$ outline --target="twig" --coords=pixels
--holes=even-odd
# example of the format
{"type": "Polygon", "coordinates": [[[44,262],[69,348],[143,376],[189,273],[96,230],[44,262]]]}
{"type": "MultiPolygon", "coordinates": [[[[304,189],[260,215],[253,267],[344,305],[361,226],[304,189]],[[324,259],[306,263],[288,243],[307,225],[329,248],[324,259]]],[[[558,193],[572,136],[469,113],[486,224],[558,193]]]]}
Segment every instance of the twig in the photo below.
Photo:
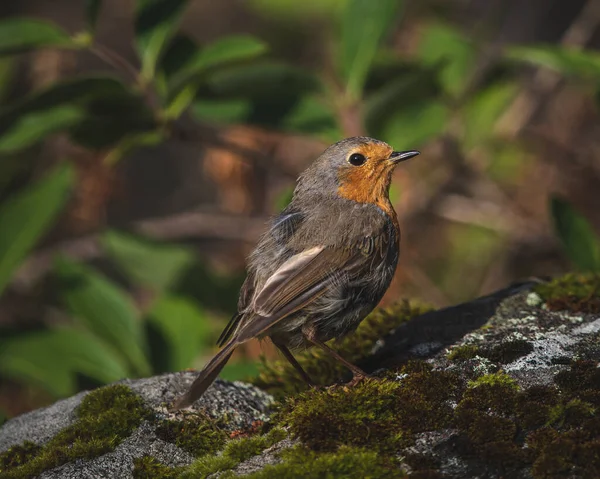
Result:
{"type": "MultiPolygon", "coordinates": [[[[548,95],[560,84],[562,76],[554,72],[546,69],[538,69],[532,79],[530,87],[521,92],[509,107],[502,117],[498,125],[498,130],[504,136],[511,138],[518,136],[523,129],[527,126],[548,95]]],[[[585,46],[594,34],[600,21],[600,3],[596,0],[589,0],[587,4],[583,7],[579,15],[562,37],[559,45],[577,48],[585,46]]]]}
{"type": "Polygon", "coordinates": [[[108,64],[119,70],[123,70],[131,75],[132,79],[137,82],[139,81],[139,75],[137,69],[132,64],[119,54],[99,44],[90,45],[89,51],[108,64]]]}
{"type": "MultiPolygon", "coordinates": [[[[214,213],[196,212],[188,212],[163,218],[143,220],[132,224],[129,229],[136,233],[144,235],[156,240],[182,240],[215,238],[232,241],[255,242],[266,227],[267,217],[246,217],[214,213]]],[[[13,278],[12,285],[15,289],[24,291],[29,289],[38,281],[47,274],[51,268],[55,257],[61,254],[75,260],[86,261],[103,257],[105,252],[101,246],[101,234],[95,234],[83,237],[67,240],[63,242],[41,250],[30,257],[19,269],[13,278]]]]}

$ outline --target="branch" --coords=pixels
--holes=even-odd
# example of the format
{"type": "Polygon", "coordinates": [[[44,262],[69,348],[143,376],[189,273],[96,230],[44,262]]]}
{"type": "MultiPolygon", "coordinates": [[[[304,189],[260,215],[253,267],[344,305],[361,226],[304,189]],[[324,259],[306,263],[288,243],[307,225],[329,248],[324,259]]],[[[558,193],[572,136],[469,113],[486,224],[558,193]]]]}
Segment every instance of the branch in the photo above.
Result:
{"type": "MultiPolygon", "coordinates": [[[[129,229],[134,232],[158,240],[216,239],[254,243],[265,229],[268,219],[264,217],[249,217],[199,212],[187,212],[167,217],[144,220],[133,223],[129,229]]],[[[71,239],[41,250],[30,257],[19,269],[12,279],[12,285],[15,289],[23,291],[28,290],[51,270],[54,259],[57,255],[65,255],[72,259],[80,261],[87,261],[103,257],[104,253],[101,243],[102,234],[94,234],[79,238],[71,239]]]]}

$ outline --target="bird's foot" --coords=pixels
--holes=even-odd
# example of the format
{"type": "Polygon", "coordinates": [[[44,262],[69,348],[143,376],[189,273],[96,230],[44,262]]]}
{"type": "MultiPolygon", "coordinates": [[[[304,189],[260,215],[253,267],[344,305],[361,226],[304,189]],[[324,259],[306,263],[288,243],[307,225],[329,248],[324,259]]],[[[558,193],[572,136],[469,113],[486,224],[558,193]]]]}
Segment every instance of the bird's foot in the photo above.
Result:
{"type": "Polygon", "coordinates": [[[365,380],[369,378],[369,376],[365,374],[354,374],[353,378],[347,383],[346,384],[347,387],[353,387],[357,385],[364,380],[365,380]]]}

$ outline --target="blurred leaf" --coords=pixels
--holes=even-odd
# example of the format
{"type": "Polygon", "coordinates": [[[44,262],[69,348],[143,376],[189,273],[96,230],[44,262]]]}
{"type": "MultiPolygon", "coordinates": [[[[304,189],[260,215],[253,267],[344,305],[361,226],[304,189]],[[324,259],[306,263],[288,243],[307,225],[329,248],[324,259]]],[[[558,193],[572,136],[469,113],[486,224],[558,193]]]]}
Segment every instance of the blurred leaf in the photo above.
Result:
{"type": "Polygon", "coordinates": [[[110,166],[117,164],[122,159],[137,149],[155,146],[159,144],[165,140],[165,134],[160,130],[147,131],[149,132],[134,133],[126,136],[120,139],[118,144],[104,157],[104,164],[110,166]]]}
{"type": "Polygon", "coordinates": [[[37,48],[57,47],[70,48],[75,48],[79,45],[63,30],[51,23],[39,20],[27,18],[11,18],[0,21],[0,55],[16,53],[37,48]]]}
{"type": "Polygon", "coordinates": [[[421,63],[399,57],[396,51],[381,47],[374,59],[368,74],[364,88],[365,94],[371,94],[376,93],[382,88],[402,79],[427,72],[427,74],[437,81],[436,77],[437,73],[434,68],[426,68],[421,63]]]}
{"type": "Polygon", "coordinates": [[[212,330],[209,320],[201,309],[193,302],[182,297],[166,296],[157,301],[149,315],[148,321],[157,327],[162,333],[168,346],[169,354],[166,362],[167,370],[177,371],[192,367],[194,360],[212,338],[212,330]]]}
{"type": "Polygon", "coordinates": [[[4,57],[0,59],[0,104],[2,104],[9,96],[13,81],[16,76],[16,58],[12,57],[4,57]]]}
{"type": "Polygon", "coordinates": [[[220,378],[230,381],[242,381],[258,375],[260,370],[260,362],[253,362],[247,361],[243,362],[237,361],[239,362],[231,362],[227,363],[219,375],[220,378]]]}
{"type": "Polygon", "coordinates": [[[147,376],[151,372],[144,352],[145,340],[136,309],[127,294],[107,279],[92,269],[84,265],[63,258],[56,262],[55,270],[59,281],[59,295],[68,312],[81,324],[85,326],[89,331],[105,341],[125,357],[138,375],[147,376]]]}
{"type": "Polygon", "coordinates": [[[41,180],[32,185],[27,187],[0,205],[0,294],[9,282],[13,273],[42,236],[51,226],[63,207],[74,181],[74,174],[72,168],[67,165],[61,165],[41,180]]]}
{"type": "Polygon", "coordinates": [[[85,116],[83,111],[77,107],[64,105],[51,109],[40,111],[35,111],[27,115],[23,115],[9,130],[4,132],[0,139],[0,154],[10,154],[24,149],[40,142],[48,135],[68,128],[80,122],[85,116]]]}
{"type": "Polygon", "coordinates": [[[443,133],[448,122],[449,114],[447,107],[438,101],[430,100],[422,103],[413,105],[396,113],[385,126],[381,134],[381,139],[387,142],[393,146],[395,150],[403,150],[420,148],[429,141],[443,133]]]}
{"type": "Polygon", "coordinates": [[[581,271],[587,271],[600,272],[600,239],[586,218],[574,209],[572,205],[565,200],[557,196],[551,197],[550,208],[555,230],[558,237],[562,243],[566,253],[573,264],[581,271]]]}
{"type": "Polygon", "coordinates": [[[464,136],[464,143],[467,148],[471,148],[485,141],[493,136],[493,131],[497,122],[518,92],[518,87],[513,83],[504,83],[491,86],[477,93],[475,97],[466,106],[463,114],[464,136]]]}
{"type": "Polygon", "coordinates": [[[334,113],[327,106],[312,95],[307,95],[299,100],[295,107],[287,114],[283,120],[282,128],[285,130],[305,134],[319,135],[326,138],[337,140],[341,136],[334,113]]]}
{"type": "Polygon", "coordinates": [[[169,41],[178,28],[178,24],[182,13],[188,2],[187,0],[137,0],[137,9],[135,25],[136,40],[142,64],[142,77],[147,81],[151,80],[154,76],[158,62],[169,41]]]}
{"type": "Polygon", "coordinates": [[[384,84],[368,97],[364,107],[364,121],[369,133],[375,137],[379,137],[391,119],[402,114],[402,110],[414,108],[421,105],[425,102],[438,101],[439,89],[434,72],[430,70],[414,70],[391,80],[384,84]]]}
{"type": "Polygon", "coordinates": [[[101,9],[103,0],[85,0],[85,11],[87,24],[90,31],[94,32],[96,27],[96,23],[101,9]]]}
{"type": "Polygon", "coordinates": [[[33,93],[0,113],[0,135],[4,134],[25,117],[29,115],[36,115],[58,107],[68,106],[80,108],[85,114],[83,119],[72,126],[69,131],[74,140],[87,147],[102,148],[113,145],[126,135],[154,128],[155,122],[152,113],[145,104],[143,98],[115,78],[98,76],[99,77],[85,77],[55,84],[42,91],[33,93]]]}
{"type": "Polygon", "coordinates": [[[513,47],[508,49],[507,56],[510,59],[527,62],[539,66],[550,68],[564,75],[587,78],[596,81],[600,81],[600,53],[589,50],[577,50],[551,45],[541,45],[529,47],[513,47]]]}
{"type": "Polygon", "coordinates": [[[109,256],[134,283],[162,290],[169,288],[194,261],[194,254],[187,248],[165,244],[160,244],[144,238],[109,230],[102,238],[102,243],[109,256]]]}
{"type": "MultiPolygon", "coordinates": [[[[229,36],[218,40],[196,51],[181,68],[171,81],[171,92],[172,100],[167,111],[169,118],[177,118],[189,107],[197,93],[200,78],[209,70],[230,63],[251,59],[266,51],[266,44],[250,36],[229,36]]],[[[183,52],[179,58],[183,58],[183,52]]],[[[182,48],[187,48],[182,44],[182,48]]]]}
{"type": "Polygon", "coordinates": [[[347,0],[303,0],[301,3],[296,0],[250,0],[246,2],[252,9],[270,20],[276,17],[279,17],[286,22],[311,20],[316,16],[333,16],[347,0]]]}
{"type": "Polygon", "coordinates": [[[341,35],[341,65],[342,75],[346,83],[347,90],[351,97],[356,99],[360,97],[367,75],[380,44],[396,20],[397,14],[404,2],[400,0],[347,0],[342,16],[341,35]]]}
{"type": "MultiPolygon", "coordinates": [[[[245,114],[234,120],[239,122],[280,128],[287,115],[291,114],[307,94],[319,91],[323,87],[316,77],[302,69],[285,64],[277,63],[251,63],[253,64],[232,66],[210,74],[204,87],[200,92],[197,101],[204,102],[208,100],[214,102],[221,100],[232,101],[246,100],[250,106],[247,110],[240,107],[239,112],[245,114]]],[[[197,110],[202,114],[202,107],[197,110]]]]}
{"type": "Polygon", "coordinates": [[[491,144],[488,149],[490,156],[490,162],[486,173],[494,180],[503,183],[511,184],[517,186],[520,180],[520,175],[527,166],[529,156],[523,146],[517,143],[500,140],[491,144]]]}
{"type": "Polygon", "coordinates": [[[416,70],[402,77],[391,81],[368,98],[365,104],[365,124],[368,134],[388,142],[397,150],[418,148],[444,131],[449,115],[448,108],[439,100],[439,88],[432,70],[416,70]]]}
{"type": "Polygon", "coordinates": [[[113,351],[100,340],[86,332],[69,329],[56,330],[25,334],[0,341],[0,374],[40,386],[55,396],[60,397],[68,396],[77,392],[76,381],[77,374],[83,374],[102,383],[110,383],[128,377],[128,371],[118,359],[113,351]]]}
{"type": "Polygon", "coordinates": [[[151,133],[156,127],[156,121],[152,112],[148,107],[142,97],[121,84],[121,88],[116,87],[109,91],[99,90],[83,100],[85,115],[82,121],[71,128],[70,133],[71,138],[81,145],[91,149],[103,149],[114,146],[121,141],[129,137],[151,133]]]}
{"type": "Polygon", "coordinates": [[[180,84],[188,82],[195,76],[208,70],[225,64],[254,58],[267,51],[267,47],[265,43],[251,36],[245,35],[237,35],[224,37],[196,50],[181,67],[176,82],[180,84]]]}
{"type": "Polygon", "coordinates": [[[167,99],[169,96],[169,86],[172,83],[173,77],[192,61],[193,57],[198,53],[199,47],[189,36],[182,34],[177,34],[168,44],[157,68],[157,73],[155,81],[158,91],[162,98],[167,99]]]}
{"type": "Polygon", "coordinates": [[[476,53],[474,46],[456,29],[447,25],[437,24],[432,24],[424,30],[419,46],[418,57],[425,65],[440,68],[440,81],[446,92],[455,97],[462,93],[468,82],[474,64],[476,53]]]}
{"type": "Polygon", "coordinates": [[[250,116],[252,108],[251,100],[247,99],[233,99],[231,100],[197,100],[192,107],[192,112],[196,119],[211,122],[227,124],[236,123],[240,123],[250,116]]]}
{"type": "Polygon", "coordinates": [[[507,240],[496,231],[477,225],[451,222],[447,225],[444,238],[452,245],[446,257],[436,259],[437,269],[432,278],[444,291],[451,291],[455,293],[450,299],[455,302],[466,301],[479,294],[482,282],[489,272],[490,265],[496,262],[499,254],[505,246],[507,240]],[[457,286],[457,278],[461,278],[460,282],[457,286]]]}

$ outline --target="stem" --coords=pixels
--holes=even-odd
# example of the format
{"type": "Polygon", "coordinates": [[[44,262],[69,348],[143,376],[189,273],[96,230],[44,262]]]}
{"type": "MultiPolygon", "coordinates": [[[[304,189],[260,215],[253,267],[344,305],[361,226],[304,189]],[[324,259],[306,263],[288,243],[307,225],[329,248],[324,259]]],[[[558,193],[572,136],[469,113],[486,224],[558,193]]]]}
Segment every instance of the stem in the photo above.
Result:
{"type": "Polygon", "coordinates": [[[89,51],[105,62],[118,70],[123,70],[130,74],[135,81],[139,84],[139,75],[137,69],[132,64],[119,54],[99,44],[90,46],[89,51]]]}

